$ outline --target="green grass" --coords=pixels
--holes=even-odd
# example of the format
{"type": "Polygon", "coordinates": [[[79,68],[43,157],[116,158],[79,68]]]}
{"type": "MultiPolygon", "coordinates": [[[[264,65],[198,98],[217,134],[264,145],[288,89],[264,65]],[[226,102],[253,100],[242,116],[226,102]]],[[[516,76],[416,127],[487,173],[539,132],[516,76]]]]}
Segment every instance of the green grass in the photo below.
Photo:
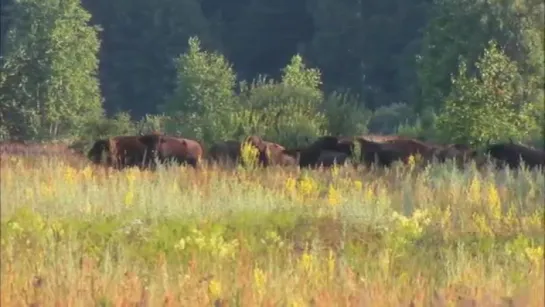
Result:
{"type": "Polygon", "coordinates": [[[181,168],[161,169],[154,173],[129,170],[107,174],[103,169],[68,167],[59,160],[24,161],[11,158],[2,158],[1,183],[2,286],[0,305],[15,306],[35,303],[45,306],[128,306],[133,302],[145,302],[150,306],[208,306],[213,303],[231,306],[409,306],[431,306],[443,301],[462,304],[474,300],[482,307],[513,300],[515,305],[542,306],[544,302],[543,287],[543,258],[545,179],[543,173],[526,171],[458,170],[450,165],[434,166],[423,170],[357,171],[349,168],[332,171],[305,171],[281,169],[224,171],[217,169],[196,170],[181,168]]]}

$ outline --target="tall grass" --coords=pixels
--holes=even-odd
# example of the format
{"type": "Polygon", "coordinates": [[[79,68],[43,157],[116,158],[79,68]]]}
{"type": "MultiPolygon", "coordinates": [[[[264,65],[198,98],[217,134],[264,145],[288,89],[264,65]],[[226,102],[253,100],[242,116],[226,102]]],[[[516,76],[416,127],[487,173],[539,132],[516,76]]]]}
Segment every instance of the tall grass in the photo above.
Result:
{"type": "Polygon", "coordinates": [[[22,306],[32,304],[43,306],[196,306],[220,305],[225,306],[444,306],[451,302],[461,304],[475,302],[480,306],[508,303],[523,306],[540,306],[544,305],[543,237],[545,178],[543,173],[524,171],[477,171],[474,167],[462,172],[451,165],[439,165],[420,170],[397,168],[386,171],[365,171],[342,167],[326,171],[305,171],[273,168],[227,171],[211,168],[199,170],[177,167],[150,172],[127,170],[118,172],[85,166],[74,168],[54,159],[26,161],[14,158],[3,158],[1,172],[1,305],[22,306]]]}

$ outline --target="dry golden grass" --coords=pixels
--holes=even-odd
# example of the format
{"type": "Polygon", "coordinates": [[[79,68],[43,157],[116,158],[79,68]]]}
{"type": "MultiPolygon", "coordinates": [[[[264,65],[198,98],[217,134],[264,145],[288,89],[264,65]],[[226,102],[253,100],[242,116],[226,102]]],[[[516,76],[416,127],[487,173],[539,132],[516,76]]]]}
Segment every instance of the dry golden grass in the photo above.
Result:
{"type": "Polygon", "coordinates": [[[29,159],[1,157],[1,306],[250,306],[544,306],[544,267],[543,254],[545,181],[543,173],[529,172],[458,170],[450,165],[432,166],[422,170],[398,168],[387,171],[368,171],[345,168],[322,171],[306,171],[278,168],[228,171],[215,168],[197,170],[175,167],[152,172],[135,170],[109,171],[82,163],[67,163],[65,158],[29,159]]]}

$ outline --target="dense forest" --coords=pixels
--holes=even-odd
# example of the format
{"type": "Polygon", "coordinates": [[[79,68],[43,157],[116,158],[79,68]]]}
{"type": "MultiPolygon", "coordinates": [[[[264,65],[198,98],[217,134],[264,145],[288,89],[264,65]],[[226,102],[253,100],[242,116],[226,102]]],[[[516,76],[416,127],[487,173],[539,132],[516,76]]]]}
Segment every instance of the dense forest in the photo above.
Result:
{"type": "Polygon", "coordinates": [[[1,138],[6,139],[80,139],[157,129],[211,142],[219,139],[236,138],[252,133],[286,144],[298,143],[320,134],[400,133],[438,140],[460,141],[477,144],[489,141],[511,138],[536,144],[543,142],[544,112],[544,4],[542,0],[257,0],[83,0],[2,0],[2,34],[0,90],[1,138]]]}

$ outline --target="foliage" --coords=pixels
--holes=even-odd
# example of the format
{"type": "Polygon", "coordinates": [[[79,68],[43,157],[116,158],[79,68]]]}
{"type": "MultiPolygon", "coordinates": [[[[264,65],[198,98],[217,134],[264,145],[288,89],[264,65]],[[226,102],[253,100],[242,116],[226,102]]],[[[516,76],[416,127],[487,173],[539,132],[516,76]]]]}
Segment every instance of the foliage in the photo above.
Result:
{"type": "Polygon", "coordinates": [[[220,42],[213,34],[210,23],[202,11],[200,1],[196,0],[159,0],[152,2],[145,0],[115,0],[82,0],[83,5],[93,14],[92,22],[102,27],[101,37],[100,72],[101,89],[105,99],[105,108],[108,114],[126,110],[134,119],[159,112],[158,107],[176,86],[176,68],[171,60],[187,50],[189,37],[198,36],[204,46],[217,48],[220,42]]]}
{"type": "Polygon", "coordinates": [[[177,126],[169,129],[181,129],[180,133],[189,137],[193,137],[208,142],[229,136],[233,125],[231,119],[228,115],[236,112],[234,89],[236,77],[232,67],[223,56],[215,52],[202,51],[198,37],[191,37],[188,42],[189,48],[187,52],[179,56],[176,61],[178,74],[177,79],[177,85],[172,95],[164,106],[164,111],[172,115],[173,119],[177,122],[177,126]]]}
{"type": "Polygon", "coordinates": [[[15,1],[10,8],[11,23],[3,46],[3,57],[0,81],[0,98],[3,129],[14,137],[33,138],[54,138],[77,135],[88,121],[97,120],[102,114],[101,99],[97,77],[98,63],[97,56],[99,45],[96,28],[86,25],[92,16],[80,6],[79,1],[71,0],[60,1],[50,0],[43,1],[29,0],[15,1]]]}
{"type": "Polygon", "coordinates": [[[327,118],[327,131],[333,135],[360,135],[368,132],[369,122],[372,117],[371,112],[362,106],[357,96],[351,95],[347,92],[333,92],[327,96],[322,105],[323,112],[327,118]]]}
{"type": "Polygon", "coordinates": [[[84,138],[89,142],[104,138],[112,137],[120,135],[134,135],[138,132],[133,121],[131,121],[130,115],[126,112],[120,112],[109,118],[100,118],[94,122],[90,122],[88,126],[84,129],[84,138]]]}
{"type": "Polygon", "coordinates": [[[545,6],[537,0],[506,1],[444,0],[435,0],[432,9],[432,17],[426,26],[421,46],[422,50],[419,57],[418,74],[420,92],[419,109],[427,107],[441,108],[451,90],[450,77],[457,69],[460,55],[466,60],[467,69],[471,73],[476,69],[474,65],[491,40],[496,41],[506,54],[520,68],[519,72],[524,81],[521,88],[527,101],[543,101],[544,37],[543,29],[544,25],[543,15],[545,6]]]}
{"type": "Polygon", "coordinates": [[[390,134],[394,133],[396,128],[400,125],[405,124],[414,124],[416,117],[412,108],[404,103],[400,103],[396,104],[393,104],[389,106],[379,108],[373,112],[373,115],[370,120],[368,126],[370,131],[374,133],[383,134],[390,134]]]}
{"type": "Polygon", "coordinates": [[[422,171],[398,169],[387,172],[360,172],[348,167],[323,171],[293,172],[286,170],[252,170],[235,173],[207,168],[198,171],[188,168],[161,169],[151,172],[134,169],[112,172],[86,165],[71,166],[58,159],[25,159],[6,157],[2,162],[1,272],[1,305],[66,303],[70,301],[160,305],[167,301],[171,304],[209,305],[219,301],[235,305],[289,304],[295,301],[306,302],[319,297],[321,304],[332,305],[350,296],[355,304],[372,301],[382,306],[407,305],[409,300],[421,306],[434,299],[453,304],[463,298],[484,305],[495,304],[506,295],[513,300],[524,298],[529,305],[543,304],[543,219],[544,173],[519,170],[519,174],[469,169],[463,172],[446,165],[435,165],[422,171]],[[35,295],[28,296],[29,287],[34,290],[35,295]],[[465,292],[469,286],[476,292],[465,292]]]}
{"type": "Polygon", "coordinates": [[[317,69],[308,68],[303,64],[300,56],[296,55],[283,70],[282,81],[278,82],[262,77],[255,80],[250,84],[242,83],[239,97],[242,110],[237,115],[242,131],[247,134],[257,134],[285,145],[290,146],[302,143],[305,139],[319,135],[323,132],[327,124],[327,118],[321,111],[321,106],[323,95],[319,88],[320,82],[320,73],[317,69]]]}
{"type": "Polygon", "coordinates": [[[524,137],[526,133],[532,129],[535,124],[528,111],[528,104],[524,101],[521,91],[521,77],[518,73],[516,63],[512,62],[498,47],[495,42],[491,42],[476,64],[477,71],[476,76],[468,76],[467,65],[465,61],[461,62],[458,74],[453,80],[453,89],[445,103],[445,108],[438,120],[438,128],[454,142],[467,142],[471,144],[482,144],[488,141],[496,141],[524,137]]]}
{"type": "Polygon", "coordinates": [[[0,74],[0,86],[7,90],[0,92],[0,138],[39,139],[89,137],[89,130],[98,130],[113,118],[99,118],[101,111],[97,79],[105,97],[104,108],[110,115],[119,112],[127,112],[137,132],[156,130],[202,140],[207,143],[228,139],[241,139],[253,133],[287,146],[300,145],[320,134],[398,133],[444,142],[452,142],[448,135],[436,133],[435,114],[439,114],[452,91],[451,76],[459,70],[459,56],[464,57],[468,75],[474,75],[477,69],[475,65],[491,40],[495,41],[509,59],[515,63],[520,80],[517,92],[528,116],[524,126],[530,136],[516,136],[523,142],[539,139],[542,134],[545,66],[543,4],[541,0],[499,1],[464,0],[415,0],[353,1],[316,0],[302,1],[235,0],[227,2],[216,0],[160,0],[153,3],[142,0],[83,0],[82,4],[92,15],[86,14],[75,0],[10,0],[0,8],[2,19],[2,47],[0,51],[4,66],[0,74]],[[100,74],[96,77],[98,44],[96,31],[87,22],[103,28],[100,34],[100,74]]]}
{"type": "Polygon", "coordinates": [[[240,151],[241,157],[242,162],[245,167],[252,169],[256,168],[258,165],[258,161],[259,157],[258,156],[259,152],[258,148],[257,148],[250,143],[246,142],[242,142],[244,143],[241,143],[240,151]]]}

